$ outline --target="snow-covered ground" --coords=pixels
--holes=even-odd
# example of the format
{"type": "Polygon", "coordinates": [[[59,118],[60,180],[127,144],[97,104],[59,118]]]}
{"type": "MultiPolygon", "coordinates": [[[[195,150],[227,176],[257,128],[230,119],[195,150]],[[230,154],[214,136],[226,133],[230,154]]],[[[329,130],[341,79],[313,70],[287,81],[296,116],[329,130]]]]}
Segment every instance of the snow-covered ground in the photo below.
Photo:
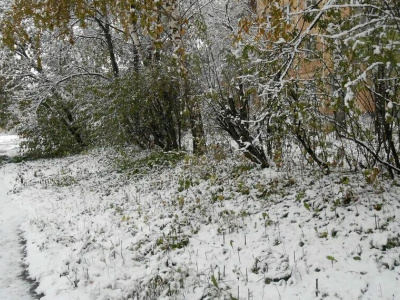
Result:
{"type": "Polygon", "coordinates": [[[17,154],[19,149],[18,144],[19,146],[19,140],[18,136],[14,135],[9,135],[0,133],[0,156],[5,155],[9,156],[13,156],[17,154]]]}
{"type": "Polygon", "coordinates": [[[23,271],[21,266],[22,258],[22,248],[18,234],[20,224],[26,219],[26,210],[22,207],[12,201],[7,193],[14,182],[10,182],[13,178],[6,173],[10,171],[14,171],[12,168],[0,168],[0,299],[4,300],[7,299],[11,300],[18,299],[32,299],[29,294],[29,285],[20,278],[23,271]]]}
{"type": "MultiPolygon", "coordinates": [[[[25,208],[12,200],[10,193],[14,184],[15,176],[18,172],[16,166],[7,165],[0,167],[0,300],[28,299],[32,299],[29,293],[30,285],[21,278],[23,272],[22,261],[22,248],[19,233],[19,226],[26,220],[27,213],[25,208]]],[[[14,155],[18,149],[18,138],[15,136],[0,135],[0,155],[14,155]]]]}
{"type": "MultiPolygon", "coordinates": [[[[21,227],[23,237],[27,242],[27,252],[24,261],[30,276],[39,283],[37,293],[43,293],[46,300],[71,299],[247,299],[255,300],[284,299],[400,299],[400,207],[398,182],[385,180],[376,170],[368,174],[336,173],[326,176],[308,167],[278,170],[250,168],[246,162],[220,161],[221,153],[215,153],[214,157],[196,158],[186,155],[181,160],[177,154],[144,156],[134,152],[101,151],[61,159],[45,160],[2,166],[0,176],[7,177],[12,184],[11,205],[23,204],[27,211],[7,207],[1,211],[15,211],[16,220],[12,235],[16,238],[15,231],[22,218],[26,218],[21,227]]],[[[9,218],[13,213],[6,214],[6,223],[12,223],[9,218]]]]}

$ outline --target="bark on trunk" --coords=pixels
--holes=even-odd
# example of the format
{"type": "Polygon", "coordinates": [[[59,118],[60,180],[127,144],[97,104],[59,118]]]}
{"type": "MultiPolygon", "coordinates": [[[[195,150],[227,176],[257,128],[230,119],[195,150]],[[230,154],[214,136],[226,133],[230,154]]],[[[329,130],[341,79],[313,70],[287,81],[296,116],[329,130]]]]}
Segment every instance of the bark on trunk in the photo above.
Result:
{"type": "Polygon", "coordinates": [[[95,20],[101,29],[103,31],[107,46],[111,63],[114,76],[114,77],[118,77],[119,75],[119,68],[117,63],[116,58],[112,37],[109,24],[106,22],[102,23],[104,22],[95,16],[95,20]]]}

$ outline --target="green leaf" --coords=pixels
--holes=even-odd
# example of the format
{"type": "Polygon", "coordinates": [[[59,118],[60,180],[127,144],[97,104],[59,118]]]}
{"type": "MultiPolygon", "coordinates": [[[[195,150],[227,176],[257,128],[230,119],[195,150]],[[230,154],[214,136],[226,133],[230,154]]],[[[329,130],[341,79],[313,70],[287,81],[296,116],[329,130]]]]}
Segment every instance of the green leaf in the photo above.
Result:
{"type": "Polygon", "coordinates": [[[358,261],[362,259],[360,258],[362,257],[356,256],[354,257],[353,258],[353,259],[358,261]]]}
{"type": "Polygon", "coordinates": [[[348,185],[350,181],[350,179],[346,176],[344,176],[340,181],[341,185],[342,184],[348,185]]]}
{"type": "Polygon", "coordinates": [[[306,202],[304,202],[304,206],[309,212],[310,210],[310,205],[306,202]]]}
{"type": "Polygon", "coordinates": [[[337,260],[332,256],[327,256],[326,258],[329,260],[333,262],[333,261],[337,262],[337,260]]]}
{"type": "Polygon", "coordinates": [[[219,289],[217,281],[214,275],[212,275],[211,278],[212,284],[218,289],[219,289]]]}

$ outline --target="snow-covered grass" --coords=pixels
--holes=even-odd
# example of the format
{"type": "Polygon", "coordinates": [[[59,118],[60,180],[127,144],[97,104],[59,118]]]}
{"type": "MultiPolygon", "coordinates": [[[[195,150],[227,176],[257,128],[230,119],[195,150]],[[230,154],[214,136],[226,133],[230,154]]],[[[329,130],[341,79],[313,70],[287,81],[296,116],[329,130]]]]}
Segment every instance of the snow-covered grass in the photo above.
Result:
{"type": "Polygon", "coordinates": [[[62,159],[44,160],[3,166],[14,172],[13,200],[31,211],[21,227],[26,244],[25,264],[30,276],[39,283],[37,294],[44,293],[43,299],[297,299],[399,299],[400,259],[399,187],[396,181],[384,180],[378,172],[369,174],[333,173],[327,176],[312,168],[272,169],[261,170],[248,165],[246,161],[225,159],[222,149],[215,149],[213,156],[197,158],[183,153],[155,154],[147,155],[134,152],[99,151],[62,159]]]}

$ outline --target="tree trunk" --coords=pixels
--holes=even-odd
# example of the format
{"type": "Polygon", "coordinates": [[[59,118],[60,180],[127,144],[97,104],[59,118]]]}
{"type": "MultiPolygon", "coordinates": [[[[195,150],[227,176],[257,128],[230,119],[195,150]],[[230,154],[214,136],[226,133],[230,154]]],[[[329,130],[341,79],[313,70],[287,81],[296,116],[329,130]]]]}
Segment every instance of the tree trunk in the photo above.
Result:
{"type": "Polygon", "coordinates": [[[206,149],[206,143],[204,130],[202,118],[200,110],[197,106],[195,103],[195,107],[190,107],[189,110],[189,115],[191,131],[193,139],[193,153],[197,155],[201,155],[205,153],[206,149]]]}
{"type": "Polygon", "coordinates": [[[110,30],[110,25],[106,22],[105,21],[103,25],[103,21],[96,17],[94,19],[98,24],[102,31],[103,31],[107,46],[111,63],[114,76],[114,77],[118,77],[119,75],[119,68],[116,59],[114,47],[110,30]]]}
{"type": "Polygon", "coordinates": [[[177,0],[168,0],[165,5],[165,9],[168,14],[169,18],[169,29],[170,35],[173,45],[173,52],[179,56],[180,56],[180,52],[182,51],[182,39],[180,25],[180,20],[177,2],[177,0]]]}
{"type": "Polygon", "coordinates": [[[260,146],[254,145],[254,138],[250,134],[248,130],[241,120],[238,120],[238,122],[235,122],[235,116],[231,114],[231,111],[226,111],[221,113],[220,113],[217,119],[222,129],[225,130],[238,145],[240,149],[243,153],[245,157],[264,168],[268,168],[270,165],[264,151],[260,146]]]}
{"type": "Polygon", "coordinates": [[[135,68],[137,72],[141,69],[142,60],[143,56],[142,46],[139,38],[138,31],[137,20],[135,15],[136,11],[134,5],[131,5],[130,13],[132,22],[131,21],[130,30],[130,35],[133,41],[134,49],[134,58],[135,68]]]}

